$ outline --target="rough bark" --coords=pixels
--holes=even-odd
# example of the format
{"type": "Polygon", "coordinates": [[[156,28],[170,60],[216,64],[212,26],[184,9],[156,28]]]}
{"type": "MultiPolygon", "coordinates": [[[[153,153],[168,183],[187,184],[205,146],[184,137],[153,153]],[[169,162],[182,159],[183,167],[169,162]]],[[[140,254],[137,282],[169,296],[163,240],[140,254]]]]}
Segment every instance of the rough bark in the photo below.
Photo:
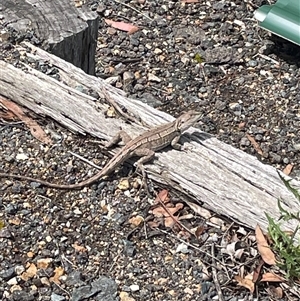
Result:
{"type": "MultiPolygon", "coordinates": [[[[266,230],[267,225],[265,211],[275,217],[280,216],[277,207],[277,198],[282,198],[287,209],[295,212],[299,211],[299,205],[286,188],[279,178],[276,169],[262,163],[254,157],[219,141],[212,136],[193,128],[182,138],[182,142],[190,144],[191,149],[181,152],[171,149],[158,153],[156,158],[152,164],[147,164],[146,169],[148,176],[155,181],[169,185],[169,189],[202,204],[206,208],[218,213],[232,218],[242,224],[253,227],[258,223],[266,230]]],[[[110,96],[121,106],[125,106],[129,112],[137,112],[144,124],[151,126],[172,120],[172,117],[153,108],[139,101],[125,97],[123,92],[108,85],[101,79],[87,75],[83,71],[64,61],[35,47],[31,46],[33,52],[28,55],[37,60],[47,61],[60,70],[60,77],[64,83],[58,81],[36,70],[30,68],[25,72],[0,60],[0,68],[5,72],[0,72],[0,94],[41,115],[51,117],[73,131],[83,134],[87,133],[96,137],[107,140],[111,138],[121,127],[134,137],[145,129],[142,125],[129,124],[118,118],[105,118],[103,111],[107,106],[95,99],[75,89],[79,86],[96,91],[101,97],[103,89],[107,90],[110,96]]],[[[289,224],[288,228],[293,230],[294,224],[289,224]]]]}
{"type": "Polygon", "coordinates": [[[67,0],[6,0],[1,2],[1,16],[6,27],[14,29],[20,35],[19,39],[28,38],[37,43],[41,43],[43,48],[71,63],[80,68],[89,74],[95,74],[95,55],[99,23],[97,14],[91,11],[85,6],[75,8],[75,2],[67,0]]]}

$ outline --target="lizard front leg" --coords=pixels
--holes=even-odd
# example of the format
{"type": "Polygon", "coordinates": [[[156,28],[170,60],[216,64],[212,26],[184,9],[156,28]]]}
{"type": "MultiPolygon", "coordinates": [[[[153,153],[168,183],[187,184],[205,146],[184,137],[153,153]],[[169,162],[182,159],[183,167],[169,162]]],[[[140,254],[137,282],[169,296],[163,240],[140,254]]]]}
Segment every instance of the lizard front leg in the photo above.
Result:
{"type": "Polygon", "coordinates": [[[121,141],[125,144],[132,140],[130,136],[124,131],[122,130],[123,131],[119,131],[110,141],[106,143],[106,148],[108,148],[119,143],[121,141]]]}
{"type": "Polygon", "coordinates": [[[180,135],[176,136],[171,142],[171,145],[174,149],[179,150],[183,150],[183,146],[182,145],[178,143],[180,139],[180,135]]]}

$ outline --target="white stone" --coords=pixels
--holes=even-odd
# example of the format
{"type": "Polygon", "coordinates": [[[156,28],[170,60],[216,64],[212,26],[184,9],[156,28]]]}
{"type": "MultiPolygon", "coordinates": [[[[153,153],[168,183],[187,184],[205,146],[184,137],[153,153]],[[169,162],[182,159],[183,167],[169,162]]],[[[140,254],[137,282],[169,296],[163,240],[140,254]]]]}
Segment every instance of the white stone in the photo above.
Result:
{"type": "Polygon", "coordinates": [[[139,285],[133,284],[134,285],[130,285],[130,290],[133,292],[139,291],[139,285]]]}

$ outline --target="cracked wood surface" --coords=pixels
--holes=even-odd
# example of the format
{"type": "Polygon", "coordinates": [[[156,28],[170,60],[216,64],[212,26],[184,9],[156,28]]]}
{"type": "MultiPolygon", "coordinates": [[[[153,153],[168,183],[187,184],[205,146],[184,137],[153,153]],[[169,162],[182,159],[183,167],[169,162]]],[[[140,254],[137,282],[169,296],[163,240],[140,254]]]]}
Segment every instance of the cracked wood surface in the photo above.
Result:
{"type": "MultiPolygon", "coordinates": [[[[160,183],[169,184],[170,191],[176,191],[190,198],[216,213],[229,217],[243,225],[254,228],[258,222],[264,230],[268,227],[265,212],[278,217],[277,201],[279,197],[283,199],[285,206],[296,213],[299,208],[299,204],[287,190],[279,178],[276,169],[270,166],[263,164],[254,157],[221,142],[211,135],[192,128],[180,139],[184,143],[189,143],[190,150],[181,152],[170,149],[157,153],[156,158],[151,164],[147,164],[145,168],[150,178],[160,183]]],[[[118,118],[106,119],[103,112],[108,107],[101,102],[79,91],[76,87],[81,86],[93,90],[103,97],[103,88],[121,106],[125,106],[129,112],[137,112],[146,127],[173,120],[171,116],[133,99],[127,98],[123,92],[106,84],[103,80],[86,74],[81,70],[66,62],[27,43],[32,49],[32,53],[26,54],[37,60],[47,61],[60,70],[60,76],[64,83],[58,81],[40,72],[29,67],[26,72],[0,60],[0,68],[4,71],[0,73],[0,94],[33,111],[43,116],[49,116],[73,132],[92,135],[101,139],[109,140],[121,127],[133,137],[144,131],[145,127],[135,124],[130,125],[118,118]]],[[[287,228],[292,229],[296,224],[289,224],[287,228]]],[[[293,180],[294,185],[299,186],[299,183],[293,180]]]]}

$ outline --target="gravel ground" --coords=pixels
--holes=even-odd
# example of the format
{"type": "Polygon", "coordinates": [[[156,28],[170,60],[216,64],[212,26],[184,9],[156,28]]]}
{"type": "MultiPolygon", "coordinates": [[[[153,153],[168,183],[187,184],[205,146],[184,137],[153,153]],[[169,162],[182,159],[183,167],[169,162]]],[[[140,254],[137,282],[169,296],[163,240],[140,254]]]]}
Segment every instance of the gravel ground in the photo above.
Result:
{"type": "MultiPolygon", "coordinates": [[[[43,187],[37,184],[0,179],[0,295],[3,300],[48,300],[57,301],[70,300],[192,300],[218,300],[218,282],[226,300],[298,300],[288,288],[282,298],[276,298],[274,292],[278,284],[259,284],[254,296],[245,288],[238,285],[234,278],[238,274],[248,275],[258,262],[252,232],[218,219],[219,226],[212,226],[185,205],[180,213],[184,227],[200,229],[197,241],[182,229],[168,227],[163,218],[157,218],[151,205],[161,188],[149,183],[150,197],[140,186],[139,176],[131,173],[132,167],[126,165],[105,181],[79,191],[59,191],[43,187]],[[239,257],[232,255],[225,246],[237,243],[243,254],[239,257]],[[120,185],[120,179],[131,174],[129,187],[120,185]],[[186,249],[182,246],[182,239],[193,245],[186,249]],[[218,280],[212,278],[215,271],[218,280]],[[141,224],[133,221],[144,220],[141,224]]],[[[184,4],[179,1],[134,1],[89,1],[92,9],[97,10],[101,18],[97,54],[97,75],[126,91],[129,95],[175,115],[187,108],[196,108],[206,114],[202,126],[203,130],[215,135],[221,140],[256,156],[264,162],[282,169],[293,164],[292,176],[299,178],[298,130],[299,126],[299,48],[276,38],[271,39],[267,32],[259,30],[253,18],[253,11],[263,2],[259,1],[208,1],[195,4],[184,4]],[[141,29],[131,35],[108,26],[103,19],[133,23],[141,29]]],[[[32,137],[23,124],[1,122],[0,170],[46,178],[51,181],[72,182],[96,172],[94,168],[89,168],[70,154],[70,150],[101,166],[105,164],[107,157],[98,152],[98,146],[91,139],[73,135],[52,121],[34,117],[50,134],[55,143],[51,148],[45,147],[32,137]]],[[[181,204],[180,196],[170,196],[173,204],[181,204]]]]}
{"type": "Polygon", "coordinates": [[[127,91],[129,95],[176,115],[186,107],[195,107],[205,113],[203,130],[215,135],[221,140],[256,156],[264,162],[283,170],[289,163],[294,166],[292,176],[299,178],[299,107],[300,95],[299,78],[300,74],[299,65],[300,52],[297,46],[275,38],[272,42],[269,33],[259,29],[253,15],[254,10],[261,5],[262,1],[201,1],[197,4],[184,4],[180,1],[136,1],[144,4],[134,4],[135,1],[127,2],[151,18],[153,22],[131,9],[114,1],[100,1],[98,8],[103,18],[100,28],[97,75],[103,77],[110,77],[112,82],[116,81],[115,85],[127,91]],[[142,29],[131,35],[106,26],[104,18],[138,24],[142,29]],[[251,142],[248,135],[254,138],[258,146],[251,142]],[[199,60],[203,60],[205,64],[198,64],[199,60]]]}

